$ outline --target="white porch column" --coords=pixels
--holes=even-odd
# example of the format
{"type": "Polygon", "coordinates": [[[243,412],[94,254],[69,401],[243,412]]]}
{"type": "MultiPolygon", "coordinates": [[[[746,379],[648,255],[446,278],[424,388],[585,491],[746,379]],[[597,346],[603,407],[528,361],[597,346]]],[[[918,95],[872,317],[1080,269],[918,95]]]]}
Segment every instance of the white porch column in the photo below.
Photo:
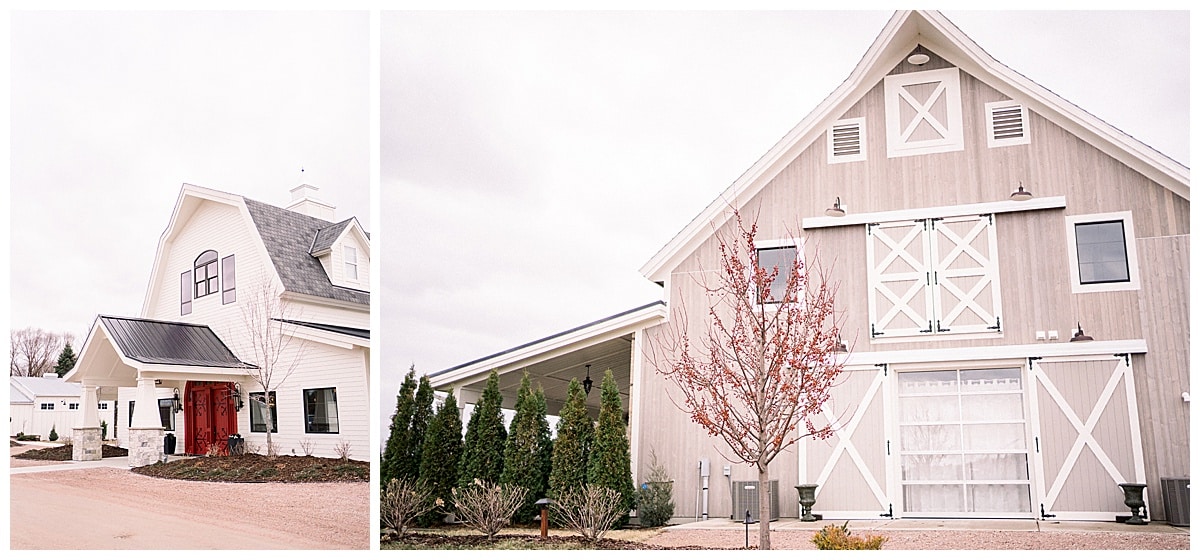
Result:
{"type": "Polygon", "coordinates": [[[98,386],[83,384],[82,389],[82,401],[83,413],[80,425],[72,428],[72,460],[77,461],[101,460],[102,456],[102,436],[98,411],[98,386]]]}
{"type": "Polygon", "coordinates": [[[644,339],[645,329],[634,332],[633,336],[630,359],[630,388],[629,411],[629,432],[631,471],[636,489],[642,481],[640,475],[641,416],[644,349],[644,339]]]}
{"type": "Polygon", "coordinates": [[[155,379],[141,376],[140,371],[134,410],[129,431],[129,463],[131,467],[144,466],[166,460],[164,449],[164,432],[159,414],[155,379]]]}

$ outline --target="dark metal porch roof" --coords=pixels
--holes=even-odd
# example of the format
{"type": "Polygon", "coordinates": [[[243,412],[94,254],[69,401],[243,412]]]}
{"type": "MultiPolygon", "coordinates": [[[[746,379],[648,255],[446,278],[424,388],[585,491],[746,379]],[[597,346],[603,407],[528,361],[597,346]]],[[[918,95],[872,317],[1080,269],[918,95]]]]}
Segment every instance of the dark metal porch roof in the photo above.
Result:
{"type": "Polygon", "coordinates": [[[143,319],[100,316],[100,320],[118,350],[127,358],[149,364],[207,367],[252,368],[257,367],[240,360],[208,326],[204,325],[143,319]]]}

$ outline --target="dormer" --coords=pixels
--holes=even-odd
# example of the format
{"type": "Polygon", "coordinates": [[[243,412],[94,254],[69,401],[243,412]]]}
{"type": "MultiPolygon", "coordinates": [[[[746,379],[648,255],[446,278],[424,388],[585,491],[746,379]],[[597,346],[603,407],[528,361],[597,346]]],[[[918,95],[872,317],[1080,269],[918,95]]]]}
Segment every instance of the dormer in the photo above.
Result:
{"type": "Polygon", "coordinates": [[[339,223],[320,229],[314,237],[310,254],[318,259],[331,283],[336,286],[366,291],[370,290],[370,244],[369,237],[355,218],[350,218],[339,223]]]}

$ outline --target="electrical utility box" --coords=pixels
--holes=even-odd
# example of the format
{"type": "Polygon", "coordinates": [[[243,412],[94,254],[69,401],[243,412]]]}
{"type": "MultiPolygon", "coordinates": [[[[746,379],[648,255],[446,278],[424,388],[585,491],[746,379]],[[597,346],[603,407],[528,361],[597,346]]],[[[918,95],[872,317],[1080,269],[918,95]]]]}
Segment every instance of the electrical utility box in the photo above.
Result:
{"type": "MultiPolygon", "coordinates": [[[[750,510],[751,522],[759,522],[758,480],[752,481],[735,481],[733,492],[733,521],[745,521],[746,510],[750,510]]],[[[770,521],[777,521],[779,517],[779,485],[778,480],[769,480],[768,493],[770,521]]]]}

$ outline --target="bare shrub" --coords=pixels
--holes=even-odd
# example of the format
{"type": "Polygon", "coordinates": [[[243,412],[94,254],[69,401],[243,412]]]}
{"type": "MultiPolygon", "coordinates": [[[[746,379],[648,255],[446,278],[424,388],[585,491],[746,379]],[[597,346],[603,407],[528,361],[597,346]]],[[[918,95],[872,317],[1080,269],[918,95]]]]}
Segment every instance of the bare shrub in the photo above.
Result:
{"type": "Polygon", "coordinates": [[[313,447],[313,443],[311,439],[306,438],[300,441],[299,444],[304,455],[305,456],[312,456],[313,447]]]}
{"type": "Polygon", "coordinates": [[[880,535],[872,535],[862,536],[852,535],[848,527],[849,520],[841,526],[827,525],[812,537],[812,541],[819,550],[880,550],[887,538],[880,535]]]}
{"type": "Polygon", "coordinates": [[[496,484],[475,479],[473,483],[464,488],[452,488],[452,493],[454,504],[459,517],[465,525],[481,532],[491,539],[502,529],[509,525],[512,517],[523,502],[528,490],[523,487],[505,484],[496,484]]]}
{"type": "Polygon", "coordinates": [[[229,453],[227,449],[215,443],[209,445],[204,455],[207,457],[220,457],[229,456],[229,453]]]}
{"type": "Polygon", "coordinates": [[[279,453],[279,446],[278,442],[272,441],[267,443],[267,456],[272,457],[276,457],[279,453]]]}
{"type": "Polygon", "coordinates": [[[388,527],[396,531],[399,536],[403,536],[419,517],[442,505],[441,500],[434,500],[430,492],[425,485],[406,479],[393,479],[388,481],[380,498],[380,519],[388,527]]]}
{"type": "Polygon", "coordinates": [[[602,538],[626,511],[623,511],[621,494],[613,489],[593,484],[589,484],[583,487],[574,488],[562,493],[552,505],[555,518],[566,527],[573,530],[585,538],[594,542],[602,538]]]}
{"type": "Polygon", "coordinates": [[[351,452],[351,443],[346,440],[340,440],[334,447],[334,451],[340,460],[348,460],[351,452]]]}
{"type": "Polygon", "coordinates": [[[257,455],[262,450],[262,446],[258,444],[248,442],[244,444],[246,449],[246,453],[251,454],[257,455]]]}

